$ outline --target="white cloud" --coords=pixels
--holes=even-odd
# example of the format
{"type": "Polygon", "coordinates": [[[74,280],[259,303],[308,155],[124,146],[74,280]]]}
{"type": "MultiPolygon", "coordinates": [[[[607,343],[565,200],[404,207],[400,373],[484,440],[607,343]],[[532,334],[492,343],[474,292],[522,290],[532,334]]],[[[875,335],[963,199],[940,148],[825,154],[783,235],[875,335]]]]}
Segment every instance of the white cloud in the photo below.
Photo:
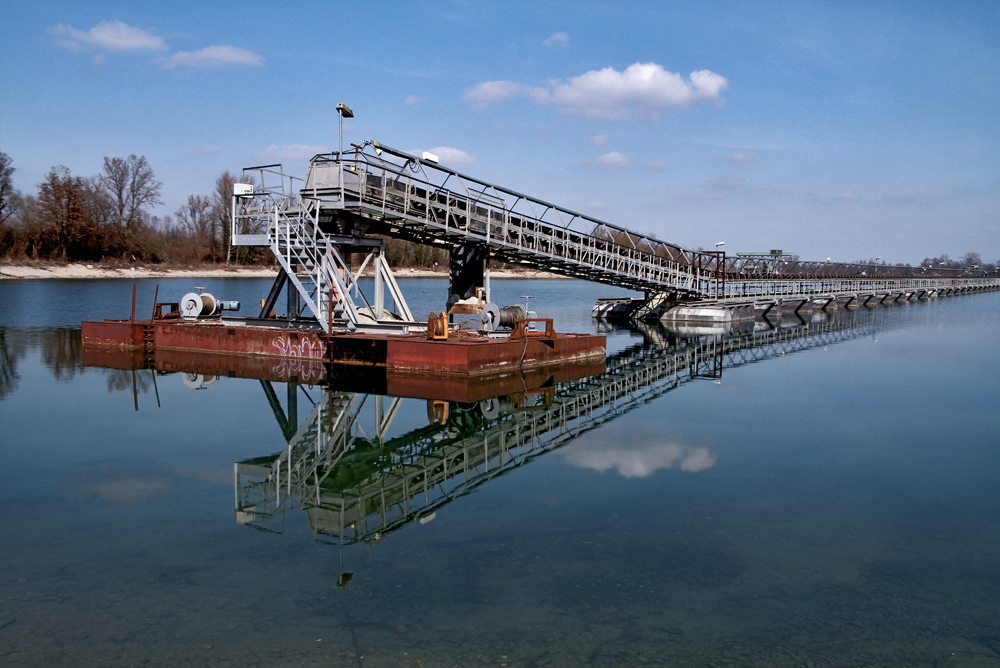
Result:
{"type": "Polygon", "coordinates": [[[164,67],[171,68],[179,66],[200,67],[219,67],[227,65],[258,65],[262,63],[262,57],[255,53],[246,49],[230,46],[210,46],[200,50],[191,52],[177,52],[164,61],[164,67]]]}
{"type": "Polygon", "coordinates": [[[215,155],[221,153],[221,148],[211,145],[200,149],[193,149],[186,152],[190,155],[195,156],[202,156],[215,155]]]}
{"type": "Polygon", "coordinates": [[[477,103],[484,104],[508,98],[521,93],[524,88],[522,85],[511,81],[491,81],[478,84],[464,93],[463,99],[477,103]]]}
{"type": "Polygon", "coordinates": [[[569,41],[569,35],[564,32],[557,32],[546,39],[541,43],[545,46],[563,47],[568,45],[569,41]]]}
{"type": "Polygon", "coordinates": [[[590,143],[598,146],[606,144],[608,141],[608,134],[600,134],[594,136],[590,139],[590,143]]]}
{"type": "Polygon", "coordinates": [[[266,149],[253,155],[255,159],[266,161],[289,162],[296,162],[307,161],[317,154],[325,153],[329,152],[330,148],[323,146],[313,146],[296,144],[286,145],[272,145],[266,149]]]}
{"type": "Polygon", "coordinates": [[[812,201],[819,204],[852,204],[861,201],[861,197],[853,193],[842,193],[842,194],[830,197],[826,196],[821,196],[813,197],[812,201]]]}
{"type": "Polygon", "coordinates": [[[752,154],[741,152],[736,152],[724,158],[727,161],[733,163],[748,163],[757,161],[757,156],[752,154]]]}
{"type": "MultiPolygon", "coordinates": [[[[460,149],[444,146],[437,146],[426,151],[439,157],[440,164],[451,167],[458,167],[470,165],[477,161],[478,157],[460,149]]],[[[421,151],[412,152],[419,155],[421,151]]]]}
{"type": "Polygon", "coordinates": [[[746,179],[737,176],[729,175],[725,175],[717,178],[710,183],[710,187],[720,190],[729,190],[743,188],[746,183],[746,179]]]}
{"type": "Polygon", "coordinates": [[[723,175],[709,182],[699,189],[679,196],[681,199],[692,200],[720,200],[733,195],[746,194],[748,190],[747,180],[741,177],[730,175],[723,175]]]}
{"type": "Polygon", "coordinates": [[[424,101],[425,98],[414,95],[409,95],[404,101],[404,105],[412,105],[424,101]]]}
{"type": "Polygon", "coordinates": [[[636,63],[620,72],[611,67],[590,71],[566,81],[557,80],[548,82],[547,87],[530,87],[511,81],[494,81],[481,83],[467,91],[464,98],[483,105],[525,93],[537,104],[555,104],[565,111],[597,118],[618,119],[639,117],[655,121],[664,109],[688,107],[703,102],[722,103],[720,93],[728,88],[728,82],[724,77],[707,70],[693,71],[687,80],[655,63],[636,63]]]}
{"type": "MultiPolygon", "coordinates": [[[[617,152],[609,152],[599,156],[595,159],[581,161],[578,166],[593,168],[616,169],[629,169],[636,166],[632,158],[624,154],[617,152]]],[[[657,159],[640,164],[643,169],[654,170],[661,170],[665,168],[665,164],[657,159]]]]}
{"type": "Polygon", "coordinates": [[[615,119],[629,118],[635,114],[655,119],[663,109],[674,107],[687,107],[700,102],[721,100],[719,93],[728,87],[727,79],[706,70],[692,72],[689,81],[684,81],[680,74],[673,73],[654,63],[634,63],[621,73],[610,67],[597,71],[589,71],[564,83],[558,82],[549,84],[547,100],[568,111],[592,117],[615,119]]]}
{"type": "MultiPolygon", "coordinates": [[[[85,32],[67,25],[59,24],[52,29],[52,33],[59,36],[59,45],[73,48],[94,47],[107,51],[132,52],[142,52],[161,51],[167,49],[167,45],[161,37],[142,29],[131,26],[119,20],[102,22],[85,32]]],[[[237,47],[213,45],[196,51],[179,52],[158,61],[167,69],[180,66],[201,67],[218,67],[226,65],[260,65],[263,61],[261,56],[249,50],[237,47]]],[[[105,62],[105,54],[99,53],[92,59],[97,65],[105,62]]]]}
{"type": "Polygon", "coordinates": [[[618,152],[609,152],[599,156],[595,159],[591,160],[585,160],[578,164],[582,166],[590,167],[613,168],[629,168],[633,166],[633,160],[628,156],[618,152]]]}
{"type": "Polygon", "coordinates": [[[121,21],[103,21],[86,32],[76,29],[71,26],[59,24],[53,28],[53,33],[65,37],[59,44],[69,47],[93,46],[112,51],[154,51],[166,49],[166,44],[162,38],[142,29],[130,26],[121,21]]]}

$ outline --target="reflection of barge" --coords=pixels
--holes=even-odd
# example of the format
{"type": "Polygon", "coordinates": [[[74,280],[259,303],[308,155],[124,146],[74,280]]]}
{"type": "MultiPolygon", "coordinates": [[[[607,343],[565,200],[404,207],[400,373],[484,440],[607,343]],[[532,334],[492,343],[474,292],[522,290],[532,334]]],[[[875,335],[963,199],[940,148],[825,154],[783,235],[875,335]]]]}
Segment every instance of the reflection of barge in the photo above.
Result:
{"type": "Polygon", "coordinates": [[[557,383],[563,383],[605,372],[605,359],[586,359],[571,363],[464,376],[456,374],[430,377],[426,374],[376,366],[361,367],[336,364],[314,359],[295,359],[232,355],[159,349],[151,356],[138,349],[118,348],[86,344],[83,348],[83,362],[85,366],[130,370],[148,368],[160,373],[186,373],[208,377],[222,377],[255,379],[268,382],[290,382],[311,385],[329,385],[345,391],[413,398],[461,402],[474,402],[502,395],[533,391],[557,383]]]}

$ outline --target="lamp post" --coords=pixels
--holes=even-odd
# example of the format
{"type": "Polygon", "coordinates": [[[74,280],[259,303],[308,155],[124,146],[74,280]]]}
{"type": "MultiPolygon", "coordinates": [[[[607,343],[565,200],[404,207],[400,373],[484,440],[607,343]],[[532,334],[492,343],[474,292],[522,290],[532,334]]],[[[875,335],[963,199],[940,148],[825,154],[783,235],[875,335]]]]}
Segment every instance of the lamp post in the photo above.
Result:
{"type": "Polygon", "coordinates": [[[339,141],[338,160],[341,156],[342,152],[342,140],[343,118],[353,118],[355,113],[346,105],[342,103],[339,103],[336,108],[339,114],[339,141]]]}

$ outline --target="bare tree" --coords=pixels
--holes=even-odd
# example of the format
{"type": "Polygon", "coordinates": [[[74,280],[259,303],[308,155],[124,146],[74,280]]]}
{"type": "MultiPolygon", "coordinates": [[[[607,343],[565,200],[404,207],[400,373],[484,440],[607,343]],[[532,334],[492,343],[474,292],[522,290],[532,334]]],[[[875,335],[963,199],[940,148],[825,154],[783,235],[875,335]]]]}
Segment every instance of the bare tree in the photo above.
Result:
{"type": "Polygon", "coordinates": [[[122,232],[126,249],[130,246],[136,231],[145,221],[149,207],[161,203],[160,194],[162,183],[156,180],[154,173],[145,157],[132,154],[127,158],[104,158],[103,172],[98,178],[101,186],[110,200],[110,216],[112,224],[122,232]]]}
{"type": "Polygon", "coordinates": [[[214,202],[213,213],[213,232],[221,245],[221,250],[225,255],[227,264],[231,261],[231,254],[230,224],[232,213],[232,197],[234,190],[234,185],[237,181],[236,176],[227,170],[217,178],[213,195],[214,202]]]}
{"type": "MultiPolygon", "coordinates": [[[[213,194],[213,230],[219,240],[221,254],[225,254],[227,264],[232,260],[241,263],[252,261],[254,253],[251,248],[244,247],[233,249],[231,241],[232,201],[235,183],[250,184],[256,188],[258,184],[256,178],[245,174],[238,177],[227,170],[217,178],[215,190],[213,194]]],[[[243,234],[257,234],[264,231],[259,229],[246,229],[239,232],[243,234]]]]}
{"type": "Polygon", "coordinates": [[[113,228],[116,223],[113,214],[114,206],[109,194],[102,185],[100,176],[82,178],[85,189],[84,196],[84,206],[96,224],[103,228],[113,228]]]}
{"type": "Polygon", "coordinates": [[[12,177],[15,169],[12,165],[12,160],[7,153],[0,152],[0,224],[4,223],[13,215],[17,212],[21,200],[20,193],[13,188],[12,177]]]}
{"type": "Polygon", "coordinates": [[[199,244],[204,245],[209,244],[211,239],[214,213],[213,204],[209,197],[197,195],[190,195],[186,204],[182,205],[175,213],[180,225],[190,235],[194,237],[199,244]]]}
{"type": "Polygon", "coordinates": [[[72,176],[68,168],[60,166],[50,170],[45,181],[39,186],[38,205],[48,239],[47,246],[51,249],[52,255],[69,260],[82,259],[90,255],[97,240],[96,227],[84,209],[83,199],[86,186],[83,179],[72,176]]]}
{"type": "Polygon", "coordinates": [[[976,252],[969,252],[964,255],[960,261],[964,267],[970,267],[975,266],[977,267],[982,265],[981,255],[976,252]]]}

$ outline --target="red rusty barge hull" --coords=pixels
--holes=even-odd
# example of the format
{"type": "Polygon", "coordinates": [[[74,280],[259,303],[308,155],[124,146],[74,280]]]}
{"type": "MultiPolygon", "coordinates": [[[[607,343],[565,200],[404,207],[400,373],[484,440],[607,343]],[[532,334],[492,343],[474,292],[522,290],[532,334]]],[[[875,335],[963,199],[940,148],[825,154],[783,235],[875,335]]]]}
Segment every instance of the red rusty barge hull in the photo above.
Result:
{"type": "Polygon", "coordinates": [[[424,333],[403,335],[350,333],[326,335],[321,332],[288,328],[250,325],[219,320],[191,322],[155,320],[107,320],[83,322],[82,343],[111,348],[182,351],[257,356],[277,359],[330,361],[341,363],[382,366],[399,371],[466,376],[499,372],[574,361],[604,359],[607,339],[599,335],[554,333],[548,337],[533,335],[522,339],[481,337],[471,335],[453,336],[446,340],[429,340],[424,333]]]}

